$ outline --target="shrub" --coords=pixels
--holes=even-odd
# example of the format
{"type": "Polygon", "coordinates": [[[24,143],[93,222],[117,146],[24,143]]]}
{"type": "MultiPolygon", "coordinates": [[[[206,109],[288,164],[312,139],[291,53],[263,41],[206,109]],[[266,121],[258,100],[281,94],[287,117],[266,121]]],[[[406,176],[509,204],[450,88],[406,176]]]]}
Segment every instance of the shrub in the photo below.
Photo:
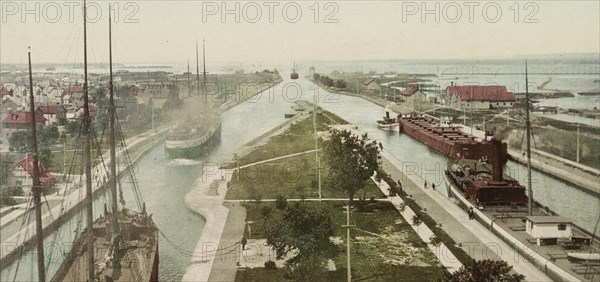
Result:
{"type": "Polygon", "coordinates": [[[280,195],[278,196],[277,197],[275,203],[276,208],[280,210],[285,210],[287,206],[287,201],[285,197],[280,195]]]}
{"type": "Polygon", "coordinates": [[[277,267],[274,261],[270,260],[268,262],[267,260],[264,264],[265,269],[270,270],[276,270],[277,268],[277,267]]]}

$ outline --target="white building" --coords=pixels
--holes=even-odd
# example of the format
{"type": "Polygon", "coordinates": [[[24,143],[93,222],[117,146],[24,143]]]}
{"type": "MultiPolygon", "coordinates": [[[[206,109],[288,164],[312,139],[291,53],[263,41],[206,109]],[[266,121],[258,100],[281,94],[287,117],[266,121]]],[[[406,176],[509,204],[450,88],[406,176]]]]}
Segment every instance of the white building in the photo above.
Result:
{"type": "Polygon", "coordinates": [[[572,235],[572,222],[560,216],[528,216],[526,219],[526,233],[536,239],[538,245],[547,244],[557,244],[559,239],[570,239],[572,235]]]}

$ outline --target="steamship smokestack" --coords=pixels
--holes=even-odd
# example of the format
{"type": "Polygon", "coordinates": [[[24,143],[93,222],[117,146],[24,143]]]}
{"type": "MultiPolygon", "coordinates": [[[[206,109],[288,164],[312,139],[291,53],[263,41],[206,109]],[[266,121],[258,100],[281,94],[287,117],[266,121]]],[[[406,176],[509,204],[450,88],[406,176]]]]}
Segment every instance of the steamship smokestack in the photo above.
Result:
{"type": "Polygon", "coordinates": [[[494,138],[491,141],[493,151],[490,153],[490,157],[488,161],[489,164],[492,165],[492,175],[493,181],[503,181],[503,167],[508,160],[507,151],[507,144],[498,139],[494,138]]]}
{"type": "Polygon", "coordinates": [[[390,117],[389,113],[390,112],[386,111],[386,118],[389,119],[390,117]]]}

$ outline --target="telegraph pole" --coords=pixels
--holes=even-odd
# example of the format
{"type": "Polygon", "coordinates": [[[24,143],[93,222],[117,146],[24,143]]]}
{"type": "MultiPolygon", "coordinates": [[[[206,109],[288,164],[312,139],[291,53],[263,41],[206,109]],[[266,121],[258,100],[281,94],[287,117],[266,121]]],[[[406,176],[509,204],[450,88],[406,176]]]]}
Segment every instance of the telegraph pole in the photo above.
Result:
{"type": "Polygon", "coordinates": [[[578,122],[577,127],[577,139],[576,156],[576,162],[579,163],[580,161],[580,125],[578,122]]]}
{"type": "Polygon", "coordinates": [[[350,225],[350,202],[348,202],[347,209],[346,214],[347,212],[347,220],[346,225],[342,225],[342,227],[346,228],[347,232],[347,282],[351,282],[352,278],[351,277],[351,249],[350,232],[350,228],[355,226],[354,225],[350,225]]]}

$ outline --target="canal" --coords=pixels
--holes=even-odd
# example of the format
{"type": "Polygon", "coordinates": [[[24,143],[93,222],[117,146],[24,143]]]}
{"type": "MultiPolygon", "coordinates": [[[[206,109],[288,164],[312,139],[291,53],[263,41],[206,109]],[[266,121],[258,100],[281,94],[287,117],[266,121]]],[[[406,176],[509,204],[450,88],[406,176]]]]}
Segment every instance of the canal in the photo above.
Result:
{"type": "MultiPolygon", "coordinates": [[[[290,112],[293,100],[284,98],[281,94],[282,84],[257,95],[222,114],[222,131],[220,144],[213,152],[198,160],[176,159],[166,159],[163,141],[142,156],[134,167],[140,193],[148,211],[159,228],[169,240],[160,236],[159,245],[160,262],[159,271],[160,281],[180,281],[190,260],[189,252],[193,251],[202,232],[204,221],[203,217],[185,207],[184,198],[193,186],[194,182],[201,177],[202,166],[209,162],[213,163],[231,159],[236,150],[246,143],[284,122],[284,113],[290,112]],[[168,241],[172,242],[176,247],[172,246],[168,241]]],[[[52,277],[62,262],[64,253],[69,251],[74,237],[74,230],[85,225],[85,217],[78,214],[68,219],[57,231],[47,234],[44,242],[46,259],[50,261],[47,266],[47,277],[52,277]]],[[[21,259],[4,268],[0,276],[0,281],[37,281],[36,257],[34,248],[25,251],[21,259]]],[[[136,210],[134,198],[129,178],[122,177],[121,182],[123,186],[124,197],[127,201],[126,207],[136,210]]],[[[94,201],[94,211],[97,216],[103,211],[105,203],[109,202],[108,191],[94,201]]]]}
{"type": "MultiPolygon", "coordinates": [[[[447,191],[443,178],[443,172],[447,166],[449,158],[406,135],[382,130],[377,127],[375,121],[382,118],[385,114],[385,108],[360,98],[342,95],[335,95],[328,93],[323,89],[319,89],[319,106],[337,115],[351,123],[358,126],[359,130],[368,133],[368,136],[382,143],[384,147],[404,163],[404,172],[417,174],[422,177],[429,183],[435,183],[437,187],[444,188],[435,190],[447,196],[447,191]]],[[[574,187],[570,184],[559,180],[535,169],[532,173],[532,188],[535,200],[560,215],[571,220],[576,224],[589,232],[593,231],[600,215],[600,198],[574,187]]],[[[525,186],[527,182],[527,167],[509,160],[506,167],[509,174],[525,186]]],[[[316,88],[313,83],[305,79],[297,81],[303,93],[303,99],[313,101],[316,88]]]]}
{"type": "MultiPolygon", "coordinates": [[[[172,246],[165,238],[160,237],[160,264],[159,275],[161,281],[180,281],[190,260],[189,251],[194,250],[203,228],[204,222],[202,217],[188,209],[183,202],[185,196],[201,176],[202,166],[208,162],[218,162],[231,159],[232,155],[244,144],[284,122],[284,114],[291,111],[290,107],[297,98],[313,101],[317,89],[310,81],[302,79],[295,81],[287,80],[268,91],[258,95],[254,98],[228,110],[222,114],[222,132],[220,145],[210,154],[199,160],[167,159],[164,152],[164,142],[157,145],[141,158],[136,166],[137,179],[141,194],[149,212],[163,233],[176,247],[172,246]]],[[[330,94],[319,88],[319,105],[357,126],[371,137],[382,143],[385,148],[404,163],[405,172],[419,175],[442,189],[435,189],[446,196],[445,186],[442,175],[448,161],[447,157],[411,138],[405,135],[381,130],[374,123],[386,113],[384,108],[360,98],[330,94]]],[[[532,181],[535,199],[588,231],[593,229],[600,213],[600,199],[540,172],[534,172],[532,181]]],[[[84,223],[84,217],[74,216],[63,224],[63,228],[48,235],[45,240],[47,258],[51,257],[48,269],[48,277],[52,276],[62,261],[62,253],[68,251],[76,227],[84,223]]],[[[12,281],[14,276],[16,281],[32,281],[37,277],[35,265],[35,251],[29,250],[24,254],[19,263],[15,262],[0,273],[1,281],[12,281]]],[[[514,177],[525,184],[526,171],[522,165],[510,161],[507,166],[514,177]]],[[[96,215],[102,210],[108,196],[104,195],[95,200],[96,215]]],[[[132,192],[125,187],[125,198],[129,200],[127,207],[134,207],[132,192]]],[[[128,180],[122,179],[125,184],[128,180]]]]}

